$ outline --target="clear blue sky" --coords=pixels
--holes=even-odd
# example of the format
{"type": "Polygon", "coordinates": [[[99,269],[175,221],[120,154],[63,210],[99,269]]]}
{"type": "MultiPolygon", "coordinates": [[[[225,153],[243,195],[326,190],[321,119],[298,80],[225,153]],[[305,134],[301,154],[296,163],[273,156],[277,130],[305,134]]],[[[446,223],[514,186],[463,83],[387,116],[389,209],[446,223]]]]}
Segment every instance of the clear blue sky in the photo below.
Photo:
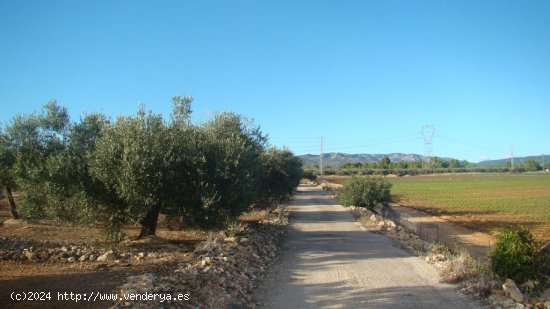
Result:
{"type": "Polygon", "coordinates": [[[436,129],[433,145],[433,154],[477,162],[484,158],[497,159],[509,156],[511,144],[516,156],[550,154],[550,1],[448,1],[316,1],[32,1],[0,0],[0,122],[6,123],[17,113],[31,113],[53,98],[68,107],[74,121],[85,111],[100,111],[113,115],[134,113],[140,101],[156,112],[169,116],[171,96],[194,95],[194,120],[203,121],[216,111],[231,110],[255,119],[275,146],[287,146],[297,154],[318,153],[320,138],[324,136],[325,150],[352,153],[424,153],[424,142],[419,133],[422,125],[433,124],[436,129]]]}

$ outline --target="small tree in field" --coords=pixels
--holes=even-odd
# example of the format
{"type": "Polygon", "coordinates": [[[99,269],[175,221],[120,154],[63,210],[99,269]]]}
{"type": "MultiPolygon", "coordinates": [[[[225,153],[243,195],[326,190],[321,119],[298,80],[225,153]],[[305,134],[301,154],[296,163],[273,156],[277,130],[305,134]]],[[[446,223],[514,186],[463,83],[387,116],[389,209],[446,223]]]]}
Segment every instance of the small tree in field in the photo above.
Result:
{"type": "Polygon", "coordinates": [[[352,206],[365,207],[372,210],[379,202],[385,206],[388,206],[391,199],[390,189],[392,184],[379,178],[369,178],[355,178],[345,183],[340,194],[340,203],[345,206],[352,206]]]}
{"type": "Polygon", "coordinates": [[[388,156],[384,156],[381,160],[379,165],[381,169],[389,169],[391,165],[391,161],[389,157],[388,156]]]}

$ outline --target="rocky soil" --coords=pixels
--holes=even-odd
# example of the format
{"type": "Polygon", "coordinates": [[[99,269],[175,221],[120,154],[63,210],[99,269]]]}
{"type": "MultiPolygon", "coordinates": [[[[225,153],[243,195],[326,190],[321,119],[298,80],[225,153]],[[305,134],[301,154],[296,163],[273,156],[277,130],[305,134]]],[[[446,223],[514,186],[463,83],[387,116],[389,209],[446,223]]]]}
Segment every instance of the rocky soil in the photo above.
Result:
{"type": "MultiPolygon", "coordinates": [[[[17,269],[31,269],[36,272],[34,265],[40,269],[78,269],[84,273],[91,272],[108,273],[112,271],[123,275],[120,285],[110,292],[118,296],[118,301],[106,305],[115,308],[239,308],[253,306],[251,293],[268,268],[278,258],[278,242],[287,230],[288,218],[284,208],[279,207],[260,220],[236,224],[233,228],[216,233],[210,233],[207,241],[180,241],[155,237],[151,237],[141,240],[129,240],[116,245],[96,242],[91,244],[70,242],[47,241],[39,237],[33,240],[28,238],[5,234],[0,237],[0,262],[12,269],[13,278],[17,278],[17,269]],[[144,295],[154,296],[156,293],[158,298],[141,301],[144,295]],[[130,295],[134,295],[134,299],[124,299],[130,295]]],[[[76,304],[68,302],[49,303],[50,307],[68,308],[76,304]]],[[[5,304],[28,308],[30,303],[9,303],[5,304]]],[[[104,307],[106,303],[81,303],[86,306],[97,306],[104,307]]],[[[54,286],[46,287],[33,285],[32,287],[56,291],[54,286]]],[[[64,289],[79,290],[76,286],[70,287],[64,285],[64,289]]],[[[13,285],[10,289],[19,290],[13,285]]]]}
{"type": "MultiPolygon", "coordinates": [[[[173,300],[182,295],[187,299],[176,301],[165,300],[163,306],[167,308],[240,308],[252,306],[252,292],[258,282],[263,276],[268,268],[277,258],[278,242],[285,232],[285,228],[288,224],[287,213],[280,207],[273,217],[255,224],[241,226],[224,236],[215,237],[197,244],[190,261],[178,265],[172,270],[162,273],[146,273],[142,275],[128,277],[128,282],[120,287],[119,295],[130,294],[156,293],[170,295],[173,300]]],[[[148,301],[120,301],[115,307],[148,308],[157,308],[159,304],[158,300],[148,301]]]]}

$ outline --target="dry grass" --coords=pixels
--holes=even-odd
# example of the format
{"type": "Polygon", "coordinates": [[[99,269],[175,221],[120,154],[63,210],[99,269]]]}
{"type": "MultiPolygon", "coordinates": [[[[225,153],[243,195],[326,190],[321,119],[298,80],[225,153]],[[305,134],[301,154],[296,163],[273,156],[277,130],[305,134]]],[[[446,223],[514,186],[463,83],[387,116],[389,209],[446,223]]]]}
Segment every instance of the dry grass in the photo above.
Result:
{"type": "Polygon", "coordinates": [[[432,248],[427,255],[428,260],[435,262],[439,269],[441,281],[448,283],[455,283],[479,276],[482,272],[483,264],[475,260],[467,251],[462,248],[449,249],[445,244],[440,243],[436,243],[432,248]]]}
{"type": "Polygon", "coordinates": [[[449,283],[454,283],[462,281],[479,275],[480,271],[480,267],[478,263],[472,257],[467,251],[461,249],[457,254],[451,255],[448,261],[442,269],[440,273],[442,281],[449,283]]]}
{"type": "Polygon", "coordinates": [[[269,211],[265,210],[257,210],[248,212],[242,214],[239,218],[240,221],[248,223],[258,222],[260,221],[269,219],[271,215],[269,211]]]}

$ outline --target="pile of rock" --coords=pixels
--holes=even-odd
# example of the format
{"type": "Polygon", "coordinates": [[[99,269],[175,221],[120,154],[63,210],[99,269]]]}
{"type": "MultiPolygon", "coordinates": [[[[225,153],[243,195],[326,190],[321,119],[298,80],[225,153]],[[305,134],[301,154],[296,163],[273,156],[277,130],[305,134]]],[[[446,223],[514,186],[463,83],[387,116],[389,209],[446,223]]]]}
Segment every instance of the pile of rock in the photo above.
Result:
{"type": "Polygon", "coordinates": [[[159,300],[139,301],[133,301],[123,300],[118,303],[117,307],[157,308],[161,305],[166,307],[183,308],[210,308],[243,307],[252,302],[252,292],[257,282],[276,259],[278,250],[278,242],[286,231],[284,227],[289,223],[285,212],[279,209],[272,218],[256,224],[251,224],[235,231],[232,235],[213,237],[196,245],[193,259],[188,263],[179,265],[170,274],[156,274],[150,273],[139,276],[128,277],[128,282],[120,287],[119,294],[123,299],[125,294],[132,293],[159,293],[165,295],[164,304],[159,304],[159,300]],[[187,299],[174,301],[183,295],[188,295],[187,299]]]}
{"type": "Polygon", "coordinates": [[[513,280],[508,279],[501,285],[502,289],[495,287],[493,292],[487,299],[488,304],[494,308],[504,308],[502,309],[513,308],[521,309],[528,308],[539,308],[550,309],[550,290],[548,289],[543,293],[539,295],[529,295],[530,293],[524,293],[520,290],[527,291],[532,291],[535,287],[535,282],[530,280],[523,284],[521,290],[513,280]]]}
{"type": "Polygon", "coordinates": [[[386,218],[363,207],[350,206],[349,209],[351,212],[366,229],[373,232],[377,232],[385,234],[394,239],[399,240],[402,247],[411,251],[417,254],[428,251],[432,247],[432,243],[423,240],[415,234],[407,229],[397,225],[395,221],[386,218]]]}
{"type": "Polygon", "coordinates": [[[66,262],[70,263],[79,262],[114,262],[138,260],[146,258],[145,253],[135,252],[117,252],[103,248],[97,248],[83,244],[61,244],[50,242],[39,242],[7,237],[2,237],[0,240],[0,260],[6,261],[11,260],[15,261],[36,263],[49,261],[66,262]]]}

